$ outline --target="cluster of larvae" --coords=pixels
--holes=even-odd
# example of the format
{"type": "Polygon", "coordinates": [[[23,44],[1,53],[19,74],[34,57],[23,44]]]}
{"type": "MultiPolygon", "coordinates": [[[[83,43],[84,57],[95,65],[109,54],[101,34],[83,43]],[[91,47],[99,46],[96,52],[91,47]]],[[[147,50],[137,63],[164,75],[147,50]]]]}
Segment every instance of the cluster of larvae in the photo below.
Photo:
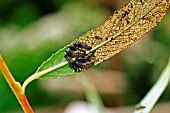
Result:
{"type": "Polygon", "coordinates": [[[94,52],[91,52],[87,54],[86,51],[88,51],[92,49],[91,47],[84,43],[80,42],[75,42],[73,45],[69,46],[69,48],[65,51],[65,55],[64,56],[68,62],[69,66],[76,72],[81,72],[81,71],[89,68],[93,66],[94,65],[94,61],[93,63],[92,59],[94,56],[94,52]]]}

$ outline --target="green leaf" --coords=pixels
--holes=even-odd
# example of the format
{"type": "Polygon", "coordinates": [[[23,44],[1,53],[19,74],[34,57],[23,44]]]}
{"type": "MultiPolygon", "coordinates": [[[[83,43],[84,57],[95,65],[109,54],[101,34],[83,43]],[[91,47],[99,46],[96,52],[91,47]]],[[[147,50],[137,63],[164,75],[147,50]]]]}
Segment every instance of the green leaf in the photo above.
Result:
{"type": "MultiPolygon", "coordinates": [[[[49,68],[56,66],[65,62],[67,62],[64,56],[64,53],[67,48],[68,50],[68,46],[63,47],[65,48],[59,50],[48,59],[44,62],[42,64],[38,69],[36,72],[37,73],[48,69],[49,68]]],[[[42,78],[49,79],[49,78],[53,79],[51,78],[58,78],[63,77],[77,73],[73,71],[68,64],[68,63],[66,64],[65,65],[54,70],[50,72],[48,72],[48,73],[41,76],[39,77],[42,78]]]]}
{"type": "Polygon", "coordinates": [[[51,79],[63,77],[75,74],[76,72],[73,71],[68,64],[68,63],[65,58],[64,56],[64,52],[68,49],[68,45],[66,46],[62,49],[61,49],[54,54],[48,59],[44,62],[42,64],[34,74],[32,75],[27,79],[25,81],[22,86],[22,93],[25,93],[25,89],[28,84],[33,81],[33,80],[42,78],[43,79],[51,79]]]}

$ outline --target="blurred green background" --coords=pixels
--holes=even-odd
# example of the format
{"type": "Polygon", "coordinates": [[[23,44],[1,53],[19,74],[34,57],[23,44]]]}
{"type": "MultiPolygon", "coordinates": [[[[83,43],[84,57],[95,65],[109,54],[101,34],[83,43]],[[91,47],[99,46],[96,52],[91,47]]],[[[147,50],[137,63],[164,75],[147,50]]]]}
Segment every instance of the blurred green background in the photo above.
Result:
{"type": "MultiPolygon", "coordinates": [[[[5,60],[16,80],[22,84],[27,77],[34,73],[40,64],[58,50],[71,42],[86,32],[99,26],[115,11],[130,0],[92,0],[94,1],[88,0],[0,0],[0,53],[5,60]]],[[[105,62],[91,69],[90,71],[98,71],[100,68],[101,73],[105,74],[105,71],[120,72],[125,74],[123,84],[126,84],[124,90],[120,93],[111,93],[99,92],[106,107],[124,106],[136,104],[142,98],[157,79],[165,66],[170,55],[170,13],[167,14],[161,23],[152,31],[143,38],[124,51],[105,62]]],[[[49,91],[40,84],[41,80],[37,80],[30,84],[26,90],[26,93],[33,108],[41,108],[49,106],[55,106],[59,108],[65,107],[68,103],[74,100],[86,100],[83,91],[65,90],[49,91]]],[[[1,73],[0,74],[0,113],[8,111],[22,110],[15,97],[1,73]]],[[[162,96],[161,101],[170,101],[170,87],[166,91],[162,96]]],[[[107,81],[104,74],[103,76],[103,81],[107,81]]],[[[42,80],[45,84],[47,80],[42,80]]],[[[110,86],[109,82],[107,86],[110,86]]]]}

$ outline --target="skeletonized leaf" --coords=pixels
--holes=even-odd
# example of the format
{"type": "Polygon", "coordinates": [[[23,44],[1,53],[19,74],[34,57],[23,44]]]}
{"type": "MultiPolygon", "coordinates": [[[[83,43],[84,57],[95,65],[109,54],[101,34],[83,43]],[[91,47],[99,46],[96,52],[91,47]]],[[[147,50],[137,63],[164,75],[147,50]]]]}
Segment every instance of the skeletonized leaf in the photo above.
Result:
{"type": "MultiPolygon", "coordinates": [[[[169,0],[131,0],[131,1],[118,11],[117,11],[101,26],[95,29],[90,31],[76,40],[72,42],[70,46],[74,46],[74,43],[79,42],[80,42],[92,48],[90,50],[86,50],[82,47],[78,48],[80,49],[80,48],[85,51],[87,56],[90,53],[94,53],[94,57],[88,60],[88,63],[90,62],[94,62],[94,66],[95,65],[109,58],[118,53],[132,44],[143,36],[158,24],[162,19],[170,6],[170,4],[169,0]]],[[[86,62],[84,62],[78,65],[82,65],[87,68],[86,69],[91,67],[92,66],[85,66],[88,65],[86,62]]],[[[59,69],[56,70],[60,70],[60,67],[59,69]]]]}
{"type": "MultiPolygon", "coordinates": [[[[72,48],[78,48],[75,50],[70,50],[70,47],[67,46],[63,49],[57,52],[39,67],[38,71],[26,80],[23,86],[23,89],[25,89],[26,85],[31,81],[38,78],[56,78],[74,74],[73,70],[80,71],[83,69],[87,69],[91,67],[91,65],[96,65],[100,63],[118,53],[132,44],[143,36],[157,25],[162,19],[170,6],[170,0],[131,0],[131,2],[130,2],[123,7],[118,11],[117,11],[101,26],[95,29],[88,32],[84,35],[72,42],[70,45],[72,48]],[[73,62],[74,62],[73,69],[71,69],[68,64],[68,60],[64,58],[64,51],[66,51],[67,50],[72,53],[70,54],[74,54],[77,52],[81,53],[79,52],[85,51],[85,52],[84,56],[77,55],[67,56],[71,58],[72,58],[73,62]],[[78,47],[74,47],[76,42],[84,44],[89,47],[91,48],[89,49],[81,45],[78,45],[78,47]],[[87,58],[87,56],[91,53],[95,55],[92,57],[87,58]],[[79,58],[83,58],[83,61],[78,61],[79,58]],[[78,69],[74,69],[77,65],[78,69]]],[[[69,64],[73,65],[70,62],[69,63],[69,64]]]]}
{"type": "Polygon", "coordinates": [[[82,36],[76,40],[70,45],[72,45],[76,42],[82,42],[93,48],[89,51],[86,51],[87,53],[94,52],[95,60],[94,58],[90,61],[94,62],[94,66],[95,65],[109,58],[118,53],[132,44],[143,36],[158,24],[162,19],[170,6],[170,1],[168,0],[131,0],[131,2],[127,4],[122,8],[120,10],[115,12],[104,24],[96,29],[92,30],[86,34],[82,36]]]}

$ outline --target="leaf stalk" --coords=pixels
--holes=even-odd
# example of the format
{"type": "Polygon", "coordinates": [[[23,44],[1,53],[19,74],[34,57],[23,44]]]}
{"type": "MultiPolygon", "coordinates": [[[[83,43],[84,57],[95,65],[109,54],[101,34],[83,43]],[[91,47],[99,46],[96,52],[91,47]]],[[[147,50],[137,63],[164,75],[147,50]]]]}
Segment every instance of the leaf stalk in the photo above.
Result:
{"type": "Polygon", "coordinates": [[[37,72],[32,75],[28,78],[26,79],[22,86],[22,93],[25,93],[26,86],[31,82],[36,79],[37,79],[43,75],[44,75],[59,68],[67,64],[69,62],[66,61],[64,62],[63,62],[50,68],[44,70],[39,72],[37,72]]]}

